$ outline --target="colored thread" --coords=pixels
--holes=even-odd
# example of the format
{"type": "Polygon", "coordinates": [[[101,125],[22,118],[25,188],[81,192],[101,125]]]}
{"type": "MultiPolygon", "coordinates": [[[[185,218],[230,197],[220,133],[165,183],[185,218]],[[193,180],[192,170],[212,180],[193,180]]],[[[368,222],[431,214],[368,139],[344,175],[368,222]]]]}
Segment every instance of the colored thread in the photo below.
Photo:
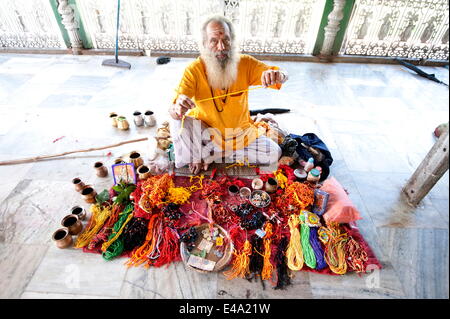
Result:
{"type": "Polygon", "coordinates": [[[290,278],[286,261],[285,251],[288,244],[288,239],[284,236],[280,241],[277,252],[276,256],[277,274],[277,283],[274,289],[283,289],[287,286],[291,284],[290,278]]]}
{"type": "Polygon", "coordinates": [[[348,237],[346,233],[340,233],[339,225],[331,222],[329,226],[326,230],[329,236],[329,240],[325,248],[325,259],[331,271],[337,274],[341,275],[347,273],[347,265],[345,251],[345,246],[348,240],[348,237]]]}
{"type": "Polygon", "coordinates": [[[350,268],[358,273],[366,271],[365,263],[368,259],[367,253],[363,248],[354,238],[350,236],[346,244],[345,248],[345,252],[348,257],[347,260],[347,264],[350,268]]]}
{"type": "Polygon", "coordinates": [[[128,267],[135,266],[139,266],[147,260],[147,256],[150,251],[153,250],[154,243],[153,241],[155,237],[155,231],[160,215],[154,213],[150,218],[148,225],[148,231],[143,245],[133,251],[130,259],[125,263],[128,267]]]}
{"type": "Polygon", "coordinates": [[[310,229],[308,225],[306,225],[305,220],[305,216],[304,214],[300,214],[300,218],[301,222],[300,229],[301,241],[303,252],[304,260],[306,265],[312,269],[316,269],[316,260],[314,252],[311,246],[309,241],[310,233],[310,229]]]}
{"type": "Polygon", "coordinates": [[[132,212],[133,208],[132,204],[128,204],[122,213],[119,214],[119,218],[117,222],[114,224],[112,234],[108,237],[108,241],[102,245],[102,251],[105,252],[112,243],[122,234],[123,230],[126,225],[131,219],[134,215],[130,214],[132,212]]]}
{"type": "Polygon", "coordinates": [[[249,274],[250,256],[252,253],[252,246],[249,240],[244,241],[244,246],[241,253],[237,255],[236,251],[234,252],[235,258],[233,261],[232,269],[229,271],[223,273],[229,281],[230,280],[238,277],[243,278],[249,274]]]}
{"type": "Polygon", "coordinates": [[[290,238],[288,246],[286,251],[287,263],[289,269],[296,271],[302,270],[304,264],[303,253],[301,244],[300,233],[298,227],[299,223],[299,219],[297,215],[293,214],[289,218],[288,223],[290,231],[290,238]]]}
{"type": "Polygon", "coordinates": [[[89,222],[89,226],[79,235],[75,243],[74,248],[82,248],[88,245],[91,240],[94,236],[102,227],[105,222],[111,214],[112,210],[110,206],[102,207],[101,208],[98,204],[91,205],[90,210],[92,214],[89,222]]]}
{"type": "Polygon", "coordinates": [[[328,266],[324,258],[324,252],[322,248],[321,244],[318,238],[317,231],[317,227],[311,227],[310,230],[310,243],[315,255],[317,263],[316,267],[317,271],[323,269],[328,266]]]}
{"type": "Polygon", "coordinates": [[[103,243],[107,241],[108,241],[108,237],[110,234],[112,230],[113,226],[119,218],[119,214],[122,210],[121,206],[113,203],[112,207],[112,211],[110,216],[106,222],[103,226],[99,233],[96,234],[91,240],[88,245],[88,249],[93,249],[103,243]]]}
{"type": "Polygon", "coordinates": [[[102,257],[106,260],[110,260],[118,256],[123,252],[124,248],[124,242],[122,237],[119,237],[122,233],[125,227],[130,220],[133,216],[132,212],[133,210],[133,204],[128,204],[124,211],[120,215],[119,220],[114,224],[113,231],[109,237],[107,242],[102,245],[102,252],[103,250],[102,257]]]}
{"type": "Polygon", "coordinates": [[[274,268],[270,261],[271,253],[271,238],[273,234],[272,229],[272,224],[269,222],[267,222],[264,231],[267,233],[264,237],[264,256],[263,254],[264,260],[263,267],[261,275],[262,276],[262,280],[266,280],[271,279],[272,275],[273,269],[274,268]]]}
{"type": "MultiPolygon", "coordinates": [[[[198,103],[216,99],[232,95],[234,95],[245,92],[257,89],[263,88],[263,86],[258,86],[251,88],[221,95],[203,99],[196,101],[196,103],[198,103]]],[[[184,127],[184,121],[186,116],[185,114],[182,118],[181,123],[181,127],[179,133],[180,135],[184,127]]],[[[198,116],[199,110],[198,112],[198,107],[194,108],[190,110],[193,111],[196,113],[193,117],[197,118],[198,116]]],[[[174,90],[179,94],[179,87],[178,90],[174,90]]]]}
{"type": "Polygon", "coordinates": [[[162,245],[159,251],[159,256],[156,261],[152,263],[152,266],[159,267],[172,262],[181,260],[179,244],[179,238],[180,238],[178,234],[175,230],[170,227],[165,227],[163,231],[162,241],[162,245]]]}

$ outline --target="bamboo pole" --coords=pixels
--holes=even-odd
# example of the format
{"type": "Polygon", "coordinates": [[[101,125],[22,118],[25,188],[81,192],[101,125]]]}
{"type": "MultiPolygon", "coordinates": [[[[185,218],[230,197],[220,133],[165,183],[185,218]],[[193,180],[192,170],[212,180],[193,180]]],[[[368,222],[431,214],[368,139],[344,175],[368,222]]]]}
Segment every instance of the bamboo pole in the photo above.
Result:
{"type": "Polygon", "coordinates": [[[5,161],[0,161],[0,166],[3,165],[10,165],[26,163],[34,162],[42,160],[50,159],[67,155],[75,153],[80,153],[106,149],[116,147],[127,144],[132,143],[148,140],[148,138],[142,138],[138,139],[132,140],[122,142],[115,144],[102,147],[91,148],[82,150],[78,150],[61,153],[62,154],[48,155],[39,156],[28,158],[20,159],[5,161]]]}

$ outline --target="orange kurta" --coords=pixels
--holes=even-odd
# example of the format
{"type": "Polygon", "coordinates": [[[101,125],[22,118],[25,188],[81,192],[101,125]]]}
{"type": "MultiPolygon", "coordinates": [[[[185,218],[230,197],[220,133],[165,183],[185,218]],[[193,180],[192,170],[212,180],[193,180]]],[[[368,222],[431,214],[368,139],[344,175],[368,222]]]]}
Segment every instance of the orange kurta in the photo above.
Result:
{"type": "MultiPolygon", "coordinates": [[[[186,68],[173,103],[175,103],[179,94],[183,94],[191,98],[197,106],[186,114],[206,123],[209,127],[217,129],[218,135],[214,134],[213,140],[220,148],[230,150],[230,147],[237,149],[247,146],[264,133],[258,130],[251,119],[248,104],[248,91],[234,95],[201,102],[198,101],[216,96],[222,95],[227,92],[216,90],[212,92],[207,80],[206,69],[204,64],[200,57],[199,57],[186,68]]],[[[263,71],[271,69],[275,70],[279,68],[274,66],[269,66],[248,55],[241,54],[238,66],[238,72],[237,79],[228,90],[229,93],[245,90],[252,86],[261,85],[261,75],[263,71]]],[[[271,88],[280,89],[281,85],[276,85],[271,88]]]]}

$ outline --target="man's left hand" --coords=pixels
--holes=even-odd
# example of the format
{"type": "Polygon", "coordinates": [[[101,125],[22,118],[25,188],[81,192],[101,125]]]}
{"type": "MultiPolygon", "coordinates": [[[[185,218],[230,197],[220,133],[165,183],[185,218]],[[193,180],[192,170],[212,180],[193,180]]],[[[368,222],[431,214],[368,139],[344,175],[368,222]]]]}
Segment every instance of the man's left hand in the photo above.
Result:
{"type": "Polygon", "coordinates": [[[287,79],[287,74],[284,72],[280,70],[267,70],[262,73],[261,78],[261,82],[264,88],[277,84],[283,84],[287,79]]]}

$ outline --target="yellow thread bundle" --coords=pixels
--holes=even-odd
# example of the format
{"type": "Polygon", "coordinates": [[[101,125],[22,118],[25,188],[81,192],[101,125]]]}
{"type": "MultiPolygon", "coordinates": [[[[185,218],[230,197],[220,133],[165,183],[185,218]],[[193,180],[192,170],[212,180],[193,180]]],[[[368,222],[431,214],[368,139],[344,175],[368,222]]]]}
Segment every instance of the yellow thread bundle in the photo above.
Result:
{"type": "Polygon", "coordinates": [[[298,226],[299,224],[299,219],[297,215],[293,214],[289,218],[288,223],[290,230],[290,235],[291,233],[290,239],[286,253],[287,263],[288,267],[292,270],[297,271],[301,270],[304,264],[303,253],[301,243],[301,239],[299,230],[298,226]]]}
{"type": "Polygon", "coordinates": [[[111,206],[101,207],[97,204],[93,204],[95,205],[91,205],[90,210],[92,214],[91,219],[89,225],[78,237],[75,243],[74,248],[82,248],[88,245],[91,240],[100,230],[106,221],[110,216],[112,212],[111,206]]]}
{"type": "Polygon", "coordinates": [[[264,238],[264,255],[263,268],[261,274],[261,276],[262,280],[266,280],[271,279],[273,270],[273,266],[270,261],[271,253],[271,246],[270,248],[271,243],[272,229],[272,224],[269,222],[267,222],[264,230],[265,230],[266,234],[264,238]]]}

